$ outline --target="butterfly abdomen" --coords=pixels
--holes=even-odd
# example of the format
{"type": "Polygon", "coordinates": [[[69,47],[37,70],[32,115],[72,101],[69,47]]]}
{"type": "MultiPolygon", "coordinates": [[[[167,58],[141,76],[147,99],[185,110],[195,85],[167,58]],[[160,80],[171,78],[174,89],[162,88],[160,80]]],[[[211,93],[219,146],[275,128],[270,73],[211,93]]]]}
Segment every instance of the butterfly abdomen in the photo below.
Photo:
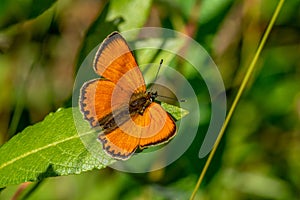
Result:
{"type": "Polygon", "coordinates": [[[111,113],[110,113],[101,119],[99,120],[99,124],[102,129],[105,130],[105,133],[108,133],[114,130],[123,124],[130,119],[129,112],[128,114],[128,109],[123,108],[115,111],[111,113]]]}
{"type": "Polygon", "coordinates": [[[154,100],[157,96],[157,92],[153,93],[148,92],[146,95],[146,93],[134,94],[131,98],[129,105],[130,105],[129,110],[130,113],[133,114],[139,113],[140,115],[144,115],[143,114],[145,110],[154,100]]]}
{"type": "Polygon", "coordinates": [[[139,98],[130,102],[129,111],[132,114],[140,113],[142,116],[146,108],[150,105],[151,101],[145,97],[140,97],[142,98],[139,98]]]}

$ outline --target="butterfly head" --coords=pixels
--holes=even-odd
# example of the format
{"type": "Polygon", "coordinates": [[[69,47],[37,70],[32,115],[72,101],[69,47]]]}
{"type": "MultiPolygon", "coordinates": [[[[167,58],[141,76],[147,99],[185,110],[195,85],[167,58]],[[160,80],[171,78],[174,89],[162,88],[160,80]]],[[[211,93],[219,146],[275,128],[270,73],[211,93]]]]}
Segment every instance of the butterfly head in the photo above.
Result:
{"type": "Polygon", "coordinates": [[[155,92],[148,92],[147,96],[150,101],[153,102],[154,102],[155,99],[158,95],[157,91],[155,92]]]}

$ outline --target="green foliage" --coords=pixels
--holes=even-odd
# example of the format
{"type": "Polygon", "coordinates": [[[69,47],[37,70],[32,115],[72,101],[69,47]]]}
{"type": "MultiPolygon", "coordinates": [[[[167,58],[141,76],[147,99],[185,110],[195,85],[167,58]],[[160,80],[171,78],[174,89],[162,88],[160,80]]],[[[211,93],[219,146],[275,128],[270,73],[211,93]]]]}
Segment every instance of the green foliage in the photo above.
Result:
{"type": "Polygon", "coordinates": [[[115,30],[120,31],[129,30],[135,28],[139,28],[143,26],[146,22],[148,17],[151,6],[151,0],[139,1],[140,0],[131,1],[123,0],[125,1],[111,0],[109,5],[106,5],[101,13],[93,23],[89,29],[85,37],[80,50],[77,63],[77,68],[80,66],[90,51],[103,41],[105,37],[115,30]]]}
{"type": "Polygon", "coordinates": [[[144,1],[136,0],[130,0],[132,1],[124,0],[112,0],[110,3],[110,12],[108,13],[107,20],[111,20],[115,19],[119,17],[123,17],[124,23],[120,24],[119,28],[121,32],[122,31],[133,29],[140,27],[142,27],[146,21],[149,15],[152,2],[152,0],[142,0],[144,1]]]}
{"type": "Polygon", "coordinates": [[[190,112],[186,110],[179,107],[175,106],[162,102],[161,105],[166,111],[172,115],[172,117],[174,117],[177,122],[179,120],[188,114],[190,112]]]}
{"type": "MultiPolygon", "coordinates": [[[[43,121],[28,127],[14,137],[0,148],[0,154],[2,155],[0,158],[0,187],[1,187],[13,184],[17,184],[28,181],[37,181],[47,177],[56,176],[75,174],[79,174],[85,171],[90,170],[95,168],[100,169],[113,162],[103,152],[103,160],[107,160],[105,165],[91,155],[82,143],[73,119],[72,108],[67,109],[59,109],[57,112],[49,114],[43,121]]],[[[76,125],[82,128],[81,130],[90,130],[88,123],[81,122],[83,123],[76,125]]],[[[75,115],[81,115],[78,110],[74,108],[75,115]]]]}
{"type": "MultiPolygon", "coordinates": [[[[82,119],[82,115],[77,108],[69,108],[67,109],[60,109],[54,113],[50,113],[43,121],[28,127],[14,137],[0,148],[0,154],[5,156],[0,156],[0,188],[8,185],[31,181],[38,181],[48,177],[77,174],[96,168],[101,169],[114,162],[114,160],[107,156],[101,149],[97,149],[97,154],[98,158],[93,157],[86,148],[82,142],[81,137],[91,136],[87,140],[92,140],[97,142],[95,131],[91,130],[89,124],[82,119]]],[[[178,120],[188,113],[186,111],[178,107],[165,104],[161,105],[171,113],[174,118],[178,120]]]]}
{"type": "Polygon", "coordinates": [[[38,1],[40,0],[19,0],[13,1],[7,0],[3,0],[1,1],[0,12],[0,29],[24,21],[34,18],[38,16],[43,12],[50,8],[56,1],[54,0],[38,1]]]}
{"type": "MultiPolygon", "coordinates": [[[[82,119],[81,114],[75,109],[68,108],[49,114],[61,107],[71,107],[70,103],[76,71],[88,53],[112,31],[126,31],[132,28],[140,28],[146,25],[166,28],[188,34],[208,51],[217,65],[225,83],[229,107],[264,31],[274,11],[277,1],[267,0],[253,4],[248,1],[192,0],[183,1],[155,0],[71,1],[67,0],[57,1],[22,0],[13,1],[3,0],[0,6],[0,142],[0,187],[8,186],[0,191],[0,199],[11,199],[18,189],[17,184],[26,181],[44,181],[31,187],[27,199],[102,199],[163,199],[188,198],[203,167],[204,159],[199,159],[198,155],[210,118],[210,99],[206,86],[187,62],[163,52],[141,50],[136,52],[138,62],[142,64],[149,62],[156,63],[163,57],[165,65],[172,65],[186,77],[194,89],[200,104],[201,122],[192,122],[199,127],[197,135],[190,147],[180,159],[163,169],[154,172],[139,174],[121,173],[104,167],[113,161],[103,155],[108,161],[105,165],[89,153],[80,138],[86,130],[86,136],[94,140],[97,133],[88,133],[89,127],[85,121],[76,119],[77,114],[82,119]],[[45,179],[45,177],[60,176],[56,178],[45,179]]],[[[300,191],[299,172],[300,165],[299,108],[299,38],[299,0],[286,1],[274,28],[259,59],[257,69],[240,101],[218,150],[197,195],[200,199],[297,199],[300,191]]],[[[174,43],[174,49],[184,52],[189,56],[198,59],[198,55],[185,44],[174,43]]],[[[175,118],[183,116],[179,108],[164,106],[175,118]]],[[[203,62],[199,62],[202,68],[209,67],[203,62]]],[[[155,75],[155,69],[146,73],[155,75]]],[[[163,69],[160,75],[164,76],[163,69]]]]}

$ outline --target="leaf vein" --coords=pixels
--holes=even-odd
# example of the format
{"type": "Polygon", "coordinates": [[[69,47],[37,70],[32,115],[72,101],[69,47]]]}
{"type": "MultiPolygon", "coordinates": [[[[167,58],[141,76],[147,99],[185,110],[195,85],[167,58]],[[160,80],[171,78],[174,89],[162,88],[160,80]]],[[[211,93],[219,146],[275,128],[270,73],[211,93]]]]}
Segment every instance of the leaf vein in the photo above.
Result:
{"type": "Polygon", "coordinates": [[[7,166],[12,164],[17,161],[30,155],[38,152],[43,150],[54,146],[58,144],[63,143],[70,140],[75,139],[79,137],[79,135],[74,135],[76,136],[69,137],[59,141],[54,142],[42,147],[32,150],[10,160],[4,163],[0,166],[0,171],[3,168],[7,167],[7,166]]]}

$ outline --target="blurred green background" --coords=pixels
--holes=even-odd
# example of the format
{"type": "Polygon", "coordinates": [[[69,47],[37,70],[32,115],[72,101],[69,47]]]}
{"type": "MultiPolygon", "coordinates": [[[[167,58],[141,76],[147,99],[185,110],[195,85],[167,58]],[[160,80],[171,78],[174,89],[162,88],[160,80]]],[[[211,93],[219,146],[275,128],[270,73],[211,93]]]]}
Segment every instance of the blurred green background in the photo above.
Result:
{"type": "MultiPolygon", "coordinates": [[[[185,33],[201,44],[209,53],[217,65],[223,78],[227,93],[228,106],[230,106],[243,77],[278,2],[270,0],[239,1],[223,0],[202,1],[190,0],[183,1],[175,0],[120,0],[108,1],[86,0],[64,0],[58,1],[20,0],[16,1],[1,0],[0,10],[0,145],[28,126],[40,121],[49,113],[61,107],[70,107],[73,85],[77,70],[86,54],[114,30],[123,31],[146,26],[162,27],[185,33]]],[[[299,199],[300,195],[300,60],[300,0],[289,0],[284,4],[283,8],[259,59],[254,75],[240,101],[213,161],[197,194],[197,198],[206,199],[299,199]]],[[[42,181],[27,199],[187,199],[191,194],[206,159],[198,159],[198,152],[209,121],[208,117],[201,121],[197,137],[186,153],[174,163],[163,169],[145,174],[131,174],[119,172],[112,169],[97,170],[74,176],[50,178],[42,181]]],[[[0,192],[0,199],[11,199],[19,186],[10,186],[0,192]]],[[[193,85],[196,89],[198,97],[203,100],[202,104],[209,104],[209,99],[202,96],[206,85],[193,85]]],[[[187,78],[193,83],[193,74],[188,73],[187,78]]]]}

